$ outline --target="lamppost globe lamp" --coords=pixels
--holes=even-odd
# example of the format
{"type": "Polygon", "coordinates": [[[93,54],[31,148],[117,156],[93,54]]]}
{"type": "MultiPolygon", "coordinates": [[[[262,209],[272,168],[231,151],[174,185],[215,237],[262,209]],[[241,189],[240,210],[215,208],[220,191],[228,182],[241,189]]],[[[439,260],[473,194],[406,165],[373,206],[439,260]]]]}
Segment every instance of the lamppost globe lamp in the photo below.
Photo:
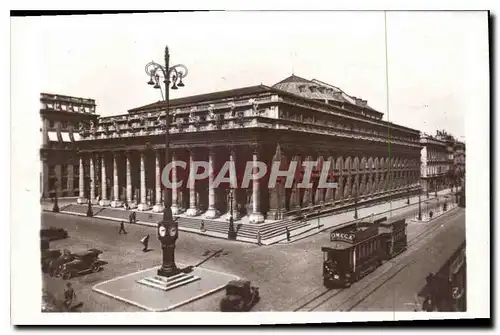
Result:
{"type": "MultiPolygon", "coordinates": [[[[169,89],[176,89],[184,86],[182,79],[186,77],[188,73],[187,67],[181,63],[173,66],[169,66],[170,57],[168,45],[166,46],[164,56],[165,66],[153,61],[149,62],[145,67],[145,71],[149,78],[148,85],[152,85],[156,89],[160,89],[166,112],[165,117],[165,165],[171,161],[169,127],[170,129],[169,106],[169,89]],[[160,83],[162,80],[165,86],[163,95],[160,83]]],[[[163,218],[158,224],[157,230],[158,236],[162,246],[162,265],[158,272],[158,276],[169,277],[174,276],[180,272],[175,263],[175,244],[178,237],[178,226],[176,221],[174,221],[171,208],[171,190],[164,186],[164,201],[163,218]]]]}

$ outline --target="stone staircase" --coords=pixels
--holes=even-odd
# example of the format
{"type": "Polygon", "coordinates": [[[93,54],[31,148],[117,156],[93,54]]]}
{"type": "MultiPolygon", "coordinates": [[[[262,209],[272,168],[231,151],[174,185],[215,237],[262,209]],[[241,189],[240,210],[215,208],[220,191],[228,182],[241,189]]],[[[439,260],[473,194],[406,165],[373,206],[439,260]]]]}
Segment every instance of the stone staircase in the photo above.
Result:
{"type": "MultiPolygon", "coordinates": [[[[266,240],[285,233],[285,229],[287,226],[290,232],[308,225],[307,223],[294,220],[284,220],[270,223],[256,224],[247,224],[235,222],[234,226],[237,233],[237,237],[244,237],[250,239],[257,239],[257,235],[260,230],[261,240],[266,240]]],[[[222,234],[227,234],[229,223],[213,220],[203,220],[205,230],[222,234]]],[[[195,230],[200,230],[201,220],[194,218],[179,217],[178,222],[180,227],[189,228],[195,230]]]]}
{"type": "MultiPolygon", "coordinates": [[[[262,241],[284,234],[287,226],[290,232],[308,226],[308,223],[294,219],[287,219],[285,220],[259,224],[247,224],[236,221],[234,225],[237,232],[237,238],[242,237],[248,239],[256,240],[259,230],[260,232],[262,241]]],[[[227,235],[229,225],[228,222],[198,218],[191,218],[180,216],[177,220],[180,230],[195,231],[201,232],[201,222],[203,221],[205,231],[227,235]]],[[[106,207],[92,206],[94,216],[116,220],[122,220],[128,223],[130,211],[119,209],[106,207]]],[[[162,213],[157,213],[136,211],[136,218],[139,223],[144,223],[152,225],[156,225],[162,218],[162,213]]],[[[63,213],[82,215],[86,215],[87,211],[87,205],[71,204],[64,209],[63,213]]]]}

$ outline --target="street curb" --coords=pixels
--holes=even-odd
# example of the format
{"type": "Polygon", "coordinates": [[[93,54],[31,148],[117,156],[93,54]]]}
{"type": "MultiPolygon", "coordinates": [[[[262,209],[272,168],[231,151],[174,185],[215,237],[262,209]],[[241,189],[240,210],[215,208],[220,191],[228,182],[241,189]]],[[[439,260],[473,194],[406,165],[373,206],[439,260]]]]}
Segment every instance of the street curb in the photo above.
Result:
{"type": "MultiPolygon", "coordinates": [[[[368,218],[372,215],[367,215],[369,216],[359,217],[361,218],[350,220],[352,221],[343,222],[333,226],[326,227],[322,229],[318,230],[316,234],[312,234],[305,236],[301,236],[300,235],[307,233],[307,232],[311,230],[308,230],[296,235],[301,237],[295,239],[291,239],[291,241],[290,242],[286,241],[286,237],[282,239],[275,242],[269,244],[269,245],[276,244],[284,244],[284,245],[298,241],[328,230],[329,229],[336,228],[342,225],[347,225],[366,218],[368,218]]],[[[406,208],[412,206],[416,205],[414,204],[405,204],[405,205],[378,213],[375,215],[381,215],[389,212],[406,208]]],[[[435,200],[436,199],[435,197],[431,199],[427,199],[422,202],[427,202],[435,200]]]]}

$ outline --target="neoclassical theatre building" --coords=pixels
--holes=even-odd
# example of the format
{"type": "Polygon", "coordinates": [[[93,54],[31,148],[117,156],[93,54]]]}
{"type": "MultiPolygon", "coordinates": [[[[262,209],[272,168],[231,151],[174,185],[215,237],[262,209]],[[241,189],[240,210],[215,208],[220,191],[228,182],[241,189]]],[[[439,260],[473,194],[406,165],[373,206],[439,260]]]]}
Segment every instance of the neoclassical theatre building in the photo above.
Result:
{"type": "MultiPolygon", "coordinates": [[[[405,196],[420,189],[420,131],[382,121],[383,114],[370,107],[365,100],[350,96],[338,88],[317,80],[307,80],[293,75],[271,87],[260,85],[170,100],[170,135],[173,160],[181,160],[187,163],[186,169],[178,167],[171,172],[173,181],[185,180],[196,171],[190,168],[192,161],[201,160],[209,162],[208,179],[196,181],[195,188],[188,188],[185,181],[181,187],[172,189],[172,206],[174,213],[193,217],[212,218],[227,215],[232,201],[233,215],[237,220],[244,219],[254,223],[279,219],[318,210],[329,210],[345,205],[405,196]],[[211,188],[211,182],[224,163],[231,160],[235,162],[239,187],[244,168],[248,161],[261,161],[271,166],[273,162],[280,162],[285,168],[290,161],[302,162],[306,160],[317,162],[319,167],[326,161],[330,162],[329,182],[338,181],[338,189],[317,188],[319,173],[312,173],[312,188],[306,189],[295,187],[301,178],[299,173],[291,188],[285,188],[285,181],[279,179],[275,187],[270,189],[267,182],[269,174],[264,178],[251,180],[247,188],[238,187],[229,193],[229,187],[211,188]]],[[[89,196],[92,202],[99,200],[102,206],[120,206],[126,201],[133,209],[162,211],[162,187],[160,177],[164,166],[165,130],[165,103],[158,102],[129,110],[127,114],[86,120],[74,125],[80,139],[74,143],[78,158],[78,201],[83,204],[89,196]]]]}

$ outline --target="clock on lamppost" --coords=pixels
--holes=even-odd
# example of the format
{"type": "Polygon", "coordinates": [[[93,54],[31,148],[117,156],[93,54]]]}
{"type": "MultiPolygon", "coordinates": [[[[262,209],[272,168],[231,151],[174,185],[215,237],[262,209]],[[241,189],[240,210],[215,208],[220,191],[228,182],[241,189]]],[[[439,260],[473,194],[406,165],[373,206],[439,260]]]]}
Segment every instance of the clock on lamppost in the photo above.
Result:
{"type": "Polygon", "coordinates": [[[158,237],[161,243],[162,251],[162,266],[158,271],[158,275],[166,277],[170,277],[179,273],[180,271],[177,267],[175,263],[175,244],[178,237],[178,228],[177,223],[171,216],[171,219],[167,221],[161,221],[158,225],[158,237]]]}

